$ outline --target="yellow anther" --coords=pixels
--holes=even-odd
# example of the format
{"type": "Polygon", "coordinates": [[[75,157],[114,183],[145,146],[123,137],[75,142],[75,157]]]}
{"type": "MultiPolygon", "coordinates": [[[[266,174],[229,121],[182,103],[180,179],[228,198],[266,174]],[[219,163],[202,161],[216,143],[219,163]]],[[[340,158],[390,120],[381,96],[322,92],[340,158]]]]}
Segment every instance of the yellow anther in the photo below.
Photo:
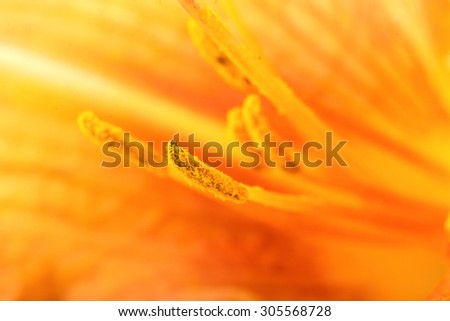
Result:
{"type": "Polygon", "coordinates": [[[242,112],[241,107],[236,107],[231,109],[227,112],[227,116],[226,133],[228,140],[233,141],[237,140],[241,142],[250,140],[247,130],[243,121],[242,112]]]}
{"type": "Polygon", "coordinates": [[[248,191],[246,186],[238,182],[216,169],[208,166],[202,162],[196,157],[190,154],[185,150],[179,147],[177,143],[172,141],[167,145],[169,166],[174,169],[191,185],[202,191],[205,191],[211,193],[218,199],[231,201],[237,203],[243,203],[247,201],[248,195],[248,191]]]}
{"type": "Polygon", "coordinates": [[[270,132],[271,132],[269,124],[266,118],[262,113],[261,108],[261,103],[259,97],[256,95],[249,95],[245,100],[242,109],[242,117],[244,124],[251,139],[255,141],[262,141],[263,137],[270,132]]]}
{"type": "Polygon", "coordinates": [[[110,141],[114,141],[121,142],[123,135],[123,130],[118,127],[101,120],[91,111],[85,111],[80,114],[78,118],[78,123],[79,127],[83,133],[91,139],[94,143],[98,144],[102,144],[110,141]]]}
{"type": "Polygon", "coordinates": [[[128,163],[146,169],[159,175],[165,173],[166,168],[162,167],[157,168],[150,165],[146,160],[146,158],[161,159],[160,155],[153,149],[150,150],[148,145],[126,133],[120,128],[100,119],[92,111],[85,111],[78,116],[78,124],[82,132],[96,144],[103,146],[114,142],[118,143],[113,150],[120,155],[123,163],[122,166],[127,166],[128,163]],[[140,146],[139,150],[136,146],[140,146]],[[124,138],[128,135],[127,139],[124,138]]]}

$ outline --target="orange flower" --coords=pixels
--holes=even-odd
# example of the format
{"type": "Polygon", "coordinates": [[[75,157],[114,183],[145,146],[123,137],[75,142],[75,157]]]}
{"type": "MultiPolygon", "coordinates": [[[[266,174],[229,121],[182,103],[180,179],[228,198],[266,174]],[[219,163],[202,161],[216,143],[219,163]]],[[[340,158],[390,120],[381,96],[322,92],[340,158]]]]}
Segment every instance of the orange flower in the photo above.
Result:
{"type": "Polygon", "coordinates": [[[447,1],[2,1],[2,19],[0,20],[1,187],[0,242],[0,299],[425,299],[446,274],[444,221],[449,209],[449,5],[447,1]],[[322,139],[327,130],[348,141],[343,156],[349,167],[301,168],[300,172],[280,169],[206,168],[201,174],[177,170],[176,163],[162,174],[137,168],[106,169],[99,166],[103,156],[96,146],[83,138],[75,121],[83,110],[91,110],[107,121],[83,112],[79,124],[84,132],[96,142],[105,141],[99,134],[122,133],[116,125],[142,139],[167,142],[176,133],[225,144],[233,138],[257,140],[266,129],[278,134],[279,140],[293,140],[297,144],[322,139]],[[218,184],[210,184],[203,177],[205,170],[218,184]],[[195,188],[184,185],[186,176],[195,188]]]}

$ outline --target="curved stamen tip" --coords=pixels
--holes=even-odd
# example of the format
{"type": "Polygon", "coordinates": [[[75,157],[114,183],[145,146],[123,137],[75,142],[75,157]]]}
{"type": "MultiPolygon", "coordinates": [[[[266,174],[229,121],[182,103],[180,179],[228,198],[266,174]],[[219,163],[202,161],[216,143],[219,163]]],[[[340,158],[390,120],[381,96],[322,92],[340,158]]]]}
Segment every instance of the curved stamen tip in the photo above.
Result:
{"type": "Polygon", "coordinates": [[[213,194],[215,197],[225,201],[226,200],[236,203],[243,203],[247,201],[248,197],[248,190],[245,185],[234,180],[230,177],[216,169],[208,166],[182,148],[180,148],[176,142],[171,140],[167,146],[169,165],[173,169],[177,170],[177,174],[180,175],[191,185],[202,191],[206,191],[213,194]]]}
{"type": "Polygon", "coordinates": [[[100,119],[91,111],[84,111],[79,115],[77,120],[80,130],[94,142],[94,143],[101,144],[107,141],[121,141],[122,129],[116,126],[110,124],[100,119]]]}
{"type": "Polygon", "coordinates": [[[98,121],[98,119],[92,111],[84,111],[78,115],[77,122],[79,127],[83,132],[87,134],[91,134],[95,125],[98,121]]]}

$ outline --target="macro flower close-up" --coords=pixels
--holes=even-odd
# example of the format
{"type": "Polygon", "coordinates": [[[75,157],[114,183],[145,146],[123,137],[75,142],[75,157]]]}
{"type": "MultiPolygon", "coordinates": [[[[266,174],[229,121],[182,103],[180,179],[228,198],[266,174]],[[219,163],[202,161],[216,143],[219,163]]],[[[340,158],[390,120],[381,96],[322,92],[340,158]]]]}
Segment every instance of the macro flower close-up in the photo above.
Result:
{"type": "Polygon", "coordinates": [[[450,2],[446,0],[361,0],[177,0],[79,0],[0,0],[0,163],[0,300],[445,300],[450,298],[449,264],[450,202],[450,2]],[[255,166],[241,166],[250,157],[235,147],[222,163],[214,167],[201,147],[192,154],[179,143],[193,134],[200,146],[213,142],[215,147],[264,142],[268,133],[274,145],[270,150],[254,146],[252,155],[266,161],[255,166]],[[168,161],[164,168],[144,163],[138,147],[131,150],[128,133],[135,143],[142,143],[144,154],[168,161]],[[103,166],[108,159],[113,142],[119,166],[103,166]],[[303,161],[295,169],[286,165],[299,150],[303,161]],[[292,142],[292,150],[279,147],[292,142]]]}

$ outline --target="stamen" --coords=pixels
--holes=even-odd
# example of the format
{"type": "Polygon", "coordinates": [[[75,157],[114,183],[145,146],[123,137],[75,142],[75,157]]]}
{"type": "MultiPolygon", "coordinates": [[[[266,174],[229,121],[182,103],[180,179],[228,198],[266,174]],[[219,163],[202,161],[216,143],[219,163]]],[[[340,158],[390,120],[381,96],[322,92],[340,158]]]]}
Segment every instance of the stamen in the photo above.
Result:
{"type": "Polygon", "coordinates": [[[230,85],[240,90],[247,91],[252,88],[250,81],[232,62],[227,56],[211,39],[193,19],[188,19],[188,29],[192,40],[202,56],[209,64],[213,66],[218,74],[230,85]]]}
{"type": "Polygon", "coordinates": [[[220,171],[208,166],[182,148],[180,148],[176,142],[172,141],[168,144],[168,152],[169,166],[174,169],[191,185],[202,191],[206,191],[211,193],[216,197],[223,200],[228,200],[237,203],[244,203],[248,200],[271,208],[294,212],[298,212],[299,209],[316,208],[321,206],[326,202],[321,198],[310,195],[292,195],[274,192],[266,190],[258,186],[249,186],[234,180],[220,171]]]}
{"type": "Polygon", "coordinates": [[[242,118],[248,133],[251,139],[255,141],[262,141],[263,137],[268,133],[271,132],[270,127],[268,121],[261,111],[261,103],[259,97],[256,95],[249,95],[245,100],[242,109],[242,118]]]}
{"type": "Polygon", "coordinates": [[[270,100],[280,113],[288,115],[287,119],[292,122],[295,128],[304,140],[310,140],[322,137],[327,127],[314,113],[311,109],[302,102],[296,96],[292,90],[281,78],[276,75],[271,66],[260,57],[249,49],[245,44],[238,42],[226,26],[215,13],[200,0],[178,0],[181,4],[215,44],[220,48],[233,63],[251,82],[265,96],[270,100]],[[299,120],[302,120],[302,126],[295,126],[299,120]]]}
{"type": "Polygon", "coordinates": [[[79,116],[77,120],[81,131],[95,143],[100,145],[110,141],[114,141],[121,142],[123,135],[123,130],[118,127],[101,120],[91,111],[83,111],[79,116]]]}
{"type": "Polygon", "coordinates": [[[246,44],[255,54],[260,55],[264,55],[260,46],[260,45],[242,18],[242,16],[237,9],[233,0],[225,0],[216,4],[223,6],[224,10],[227,14],[229,18],[233,23],[233,25],[237,28],[239,35],[246,44]]]}
{"type": "Polygon", "coordinates": [[[226,133],[228,140],[232,141],[236,140],[241,142],[250,140],[248,133],[243,121],[242,111],[240,107],[236,107],[229,110],[227,114],[226,133]]]}
{"type": "Polygon", "coordinates": [[[237,203],[246,203],[248,196],[248,191],[246,186],[234,180],[220,171],[208,166],[202,162],[196,157],[190,154],[185,150],[179,147],[177,143],[172,140],[168,145],[168,154],[169,166],[177,171],[191,185],[202,191],[206,191],[212,193],[215,197],[225,201],[228,200],[237,203]]]}
{"type": "MultiPolygon", "coordinates": [[[[261,101],[257,95],[249,95],[244,102],[242,108],[234,108],[228,112],[227,123],[227,134],[232,139],[236,139],[242,142],[247,141],[252,141],[260,143],[264,141],[264,136],[270,133],[272,139],[276,141],[284,141],[279,133],[271,129],[268,120],[262,112],[261,107],[261,101]]],[[[291,148],[283,149],[283,154],[273,148],[271,151],[271,159],[279,159],[281,163],[286,164],[290,163],[294,158],[291,148]]],[[[298,167],[285,167],[281,167],[285,170],[293,171],[298,169],[298,167]]],[[[264,155],[264,150],[261,146],[256,150],[260,155],[264,155]]]]}
{"type": "Polygon", "coordinates": [[[153,173],[160,175],[166,174],[166,169],[168,168],[160,167],[156,168],[145,161],[145,157],[153,157],[153,159],[162,158],[153,150],[149,150],[147,145],[135,138],[131,136],[128,142],[124,140],[124,131],[120,128],[100,119],[91,111],[85,111],[80,114],[77,121],[81,131],[97,145],[103,145],[107,143],[116,142],[120,143],[116,150],[121,156],[122,161],[128,156],[130,163],[140,168],[144,168],[153,173]],[[132,147],[131,143],[141,145],[143,153],[142,153],[132,147]]]}

